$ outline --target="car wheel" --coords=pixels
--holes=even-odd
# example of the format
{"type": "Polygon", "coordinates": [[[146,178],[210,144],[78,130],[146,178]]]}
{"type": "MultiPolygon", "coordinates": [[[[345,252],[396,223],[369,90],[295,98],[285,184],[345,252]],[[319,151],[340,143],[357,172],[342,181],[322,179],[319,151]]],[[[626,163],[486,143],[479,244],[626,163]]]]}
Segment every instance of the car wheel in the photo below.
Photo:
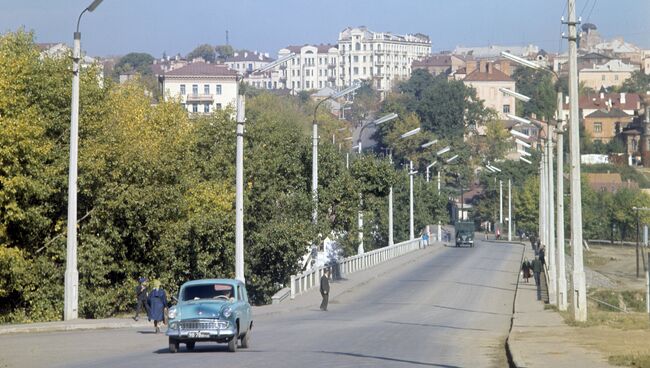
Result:
{"type": "Polygon", "coordinates": [[[233,337],[228,343],[228,351],[233,353],[237,351],[238,335],[238,329],[236,329],[233,337]]]}
{"type": "Polygon", "coordinates": [[[169,352],[171,353],[175,353],[177,352],[179,347],[179,343],[177,340],[173,339],[170,336],[169,341],[169,352]]]}
{"type": "Polygon", "coordinates": [[[188,351],[193,351],[195,348],[195,343],[193,340],[192,342],[188,342],[186,343],[186,347],[188,351]]]}
{"type": "Polygon", "coordinates": [[[241,348],[245,349],[250,347],[250,342],[252,330],[249,327],[249,329],[241,339],[241,348]]]}

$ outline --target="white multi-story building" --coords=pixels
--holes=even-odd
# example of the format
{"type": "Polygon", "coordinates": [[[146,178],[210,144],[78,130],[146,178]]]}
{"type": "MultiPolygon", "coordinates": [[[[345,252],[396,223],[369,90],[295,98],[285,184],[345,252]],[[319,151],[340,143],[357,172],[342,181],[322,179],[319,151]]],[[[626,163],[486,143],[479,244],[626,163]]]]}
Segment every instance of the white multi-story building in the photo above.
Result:
{"type": "Polygon", "coordinates": [[[339,54],[336,45],[324,44],[319,45],[289,46],[280,50],[277,57],[282,58],[294,53],[294,57],[283,63],[278,66],[279,72],[279,85],[295,91],[320,89],[326,87],[331,87],[336,86],[339,58],[339,54]]]}
{"type": "Polygon", "coordinates": [[[431,42],[428,36],[420,34],[410,35],[396,35],[391,33],[373,32],[364,27],[348,27],[339,33],[338,46],[340,58],[340,70],[337,86],[346,86],[362,80],[371,81],[373,86],[381,92],[390,91],[396,80],[407,79],[411,76],[411,66],[413,61],[420,60],[431,54],[431,42]]]}
{"type": "Polygon", "coordinates": [[[190,113],[210,113],[225,108],[230,105],[235,106],[238,90],[238,72],[230,69],[224,64],[211,64],[203,62],[193,62],[181,67],[165,72],[159,76],[161,82],[165,100],[176,98],[190,113]]]}
{"type": "Polygon", "coordinates": [[[254,72],[276,60],[265,53],[245,51],[236,52],[232,57],[226,59],[224,62],[229,68],[236,71],[243,76],[244,83],[260,89],[276,89],[284,87],[278,85],[280,72],[277,70],[273,70],[262,73],[254,72]]]}

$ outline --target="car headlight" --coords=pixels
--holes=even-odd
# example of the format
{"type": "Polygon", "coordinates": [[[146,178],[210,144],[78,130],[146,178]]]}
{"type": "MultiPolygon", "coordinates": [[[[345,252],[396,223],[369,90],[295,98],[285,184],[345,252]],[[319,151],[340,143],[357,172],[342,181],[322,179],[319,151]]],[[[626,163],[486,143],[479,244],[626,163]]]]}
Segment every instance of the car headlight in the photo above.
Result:
{"type": "Polygon", "coordinates": [[[222,313],[225,318],[229,318],[232,314],[232,309],[229,307],[225,307],[222,311],[222,313]]]}
{"type": "Polygon", "coordinates": [[[174,330],[178,328],[178,322],[170,322],[169,328],[173,330],[174,330]]]}
{"type": "Polygon", "coordinates": [[[173,319],[176,318],[177,314],[177,308],[175,307],[171,307],[168,311],[168,315],[169,319],[173,319]]]}

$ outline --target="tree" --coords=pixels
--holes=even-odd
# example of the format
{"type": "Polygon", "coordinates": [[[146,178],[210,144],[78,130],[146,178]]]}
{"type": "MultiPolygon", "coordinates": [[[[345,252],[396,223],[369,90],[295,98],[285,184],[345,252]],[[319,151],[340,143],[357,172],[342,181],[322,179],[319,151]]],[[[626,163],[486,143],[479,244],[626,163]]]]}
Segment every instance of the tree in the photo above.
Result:
{"type": "Polygon", "coordinates": [[[216,45],[214,49],[219,60],[224,61],[228,58],[233,57],[235,52],[232,46],[228,45],[216,45]]]}
{"type": "Polygon", "coordinates": [[[642,71],[637,71],[633,72],[630,78],[626,79],[623,83],[618,89],[619,92],[637,93],[641,95],[645,95],[650,89],[650,74],[647,74],[642,71]]]}
{"type": "Polygon", "coordinates": [[[553,83],[551,74],[542,70],[534,70],[522,67],[515,70],[512,77],[516,82],[516,91],[531,98],[531,100],[525,103],[517,101],[518,106],[517,110],[524,116],[529,116],[534,113],[540,119],[551,119],[555,114],[557,103],[556,91],[553,83]]]}
{"type": "Polygon", "coordinates": [[[113,69],[113,73],[116,78],[121,74],[129,72],[133,72],[138,73],[144,76],[152,74],[151,66],[154,60],[154,57],[147,53],[143,53],[133,52],[121,57],[115,65],[113,69]]]}
{"type": "Polygon", "coordinates": [[[216,53],[214,47],[208,44],[203,44],[198,46],[192,51],[187,55],[187,59],[190,60],[197,58],[201,58],[207,62],[211,63],[215,61],[216,57],[216,53]]]}
{"type": "Polygon", "coordinates": [[[407,110],[417,113],[422,123],[422,128],[432,132],[440,137],[457,139],[464,136],[468,129],[473,129],[486,121],[486,111],[482,102],[477,98],[475,89],[466,86],[462,81],[448,80],[445,76],[432,77],[427,71],[417,70],[410,79],[399,86],[399,90],[407,96],[404,102],[407,110]]]}

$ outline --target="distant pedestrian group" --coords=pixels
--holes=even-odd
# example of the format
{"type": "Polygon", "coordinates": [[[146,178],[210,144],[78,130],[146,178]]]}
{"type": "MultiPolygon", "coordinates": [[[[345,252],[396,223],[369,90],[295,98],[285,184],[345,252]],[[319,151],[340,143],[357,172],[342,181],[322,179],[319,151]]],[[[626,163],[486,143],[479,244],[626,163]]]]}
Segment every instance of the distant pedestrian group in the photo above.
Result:
{"type": "Polygon", "coordinates": [[[138,285],[136,288],[136,308],[134,320],[138,321],[140,312],[143,310],[147,313],[148,320],[154,322],[154,327],[155,333],[159,333],[160,331],[159,323],[166,323],[166,312],[168,303],[166,293],[162,287],[159,280],[154,280],[152,283],[152,290],[148,293],[147,286],[147,279],[141,276],[138,280],[138,285]]]}

